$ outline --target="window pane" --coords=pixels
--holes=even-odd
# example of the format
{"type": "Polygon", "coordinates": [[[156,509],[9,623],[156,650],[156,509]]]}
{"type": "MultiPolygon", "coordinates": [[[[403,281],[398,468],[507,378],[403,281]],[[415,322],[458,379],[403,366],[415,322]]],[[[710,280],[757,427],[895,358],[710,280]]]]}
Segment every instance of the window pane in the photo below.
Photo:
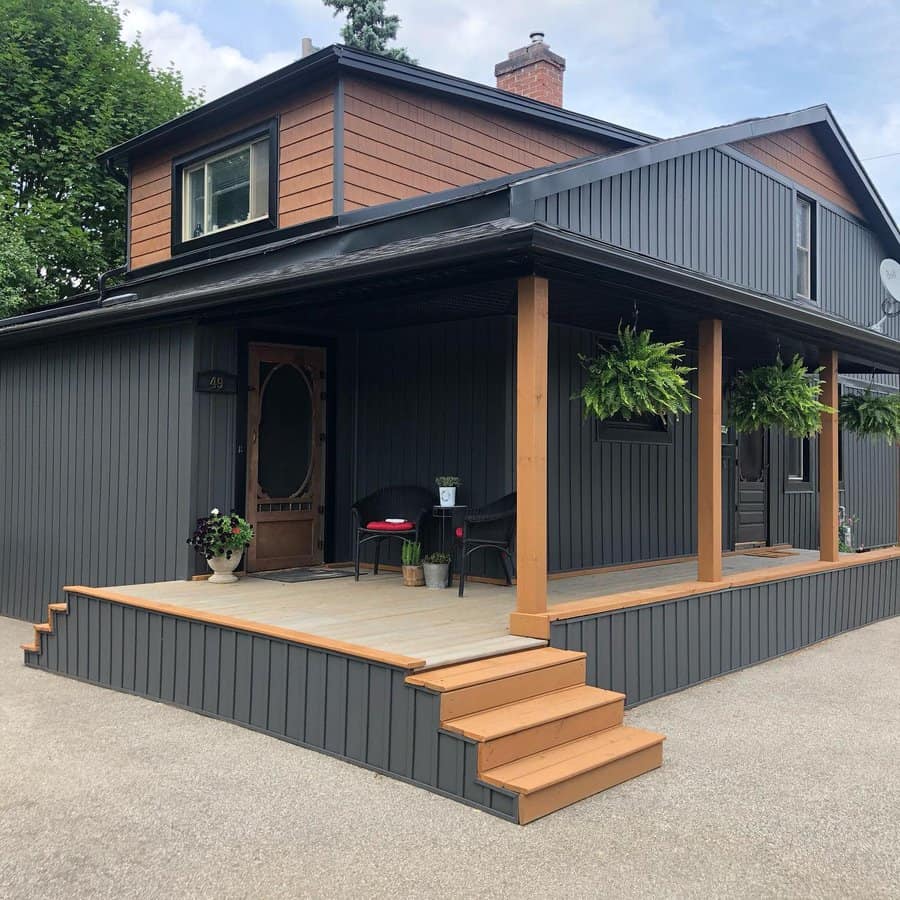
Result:
{"type": "Polygon", "coordinates": [[[804,297],[810,297],[810,260],[808,251],[799,247],[796,252],[796,266],[797,270],[796,279],[796,293],[804,297]]]}
{"type": "Polygon", "coordinates": [[[787,449],[787,468],[789,481],[808,481],[809,451],[809,439],[789,437],[787,449]]]}
{"type": "Polygon", "coordinates": [[[797,200],[795,218],[795,243],[797,247],[801,247],[808,250],[810,247],[810,235],[811,213],[810,204],[805,200],[798,198],[797,200]]]}
{"type": "Polygon", "coordinates": [[[267,216],[269,207],[268,189],[269,173],[269,143],[267,139],[253,143],[251,150],[251,175],[252,179],[251,192],[251,203],[250,218],[254,219],[267,216]]]}
{"type": "Polygon", "coordinates": [[[208,215],[208,231],[213,231],[248,220],[249,213],[250,171],[250,148],[246,147],[238,152],[210,163],[207,167],[208,215]]]}
{"type": "Polygon", "coordinates": [[[204,170],[202,166],[188,173],[186,189],[186,237],[191,238],[201,236],[204,232],[204,170]]]}

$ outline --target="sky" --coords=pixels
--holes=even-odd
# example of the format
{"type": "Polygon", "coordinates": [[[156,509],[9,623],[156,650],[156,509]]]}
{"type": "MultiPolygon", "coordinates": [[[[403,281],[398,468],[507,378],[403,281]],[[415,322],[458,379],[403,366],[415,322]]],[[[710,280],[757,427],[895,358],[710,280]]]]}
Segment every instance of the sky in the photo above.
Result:
{"type": "MultiPolygon", "coordinates": [[[[566,58],[565,107],[664,138],[754,116],[769,115],[827,102],[897,220],[900,215],[900,0],[744,0],[489,0],[388,0],[387,8],[402,18],[398,40],[422,66],[493,85],[493,66],[515,48],[526,45],[530,31],[544,30],[549,47],[566,58]]],[[[139,38],[158,67],[175,64],[190,89],[203,88],[208,101],[298,58],[302,37],[310,37],[317,48],[339,41],[341,21],[318,0],[122,0],[125,39],[139,38]]]]}

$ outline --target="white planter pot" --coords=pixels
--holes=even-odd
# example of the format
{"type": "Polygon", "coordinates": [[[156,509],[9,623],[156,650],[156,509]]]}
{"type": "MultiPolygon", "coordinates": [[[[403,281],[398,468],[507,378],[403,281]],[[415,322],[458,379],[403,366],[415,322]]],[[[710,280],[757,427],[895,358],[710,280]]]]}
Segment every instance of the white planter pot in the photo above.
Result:
{"type": "Polygon", "coordinates": [[[441,507],[452,507],[456,505],[456,487],[439,487],[439,498],[441,507]]]}
{"type": "Polygon", "coordinates": [[[230,559],[223,556],[214,557],[207,560],[208,565],[213,572],[208,581],[215,584],[233,583],[239,580],[233,573],[240,563],[243,555],[243,550],[232,551],[230,559]]]}
{"type": "Polygon", "coordinates": [[[423,566],[426,587],[430,589],[443,589],[448,586],[449,576],[449,564],[424,563],[423,566]]]}

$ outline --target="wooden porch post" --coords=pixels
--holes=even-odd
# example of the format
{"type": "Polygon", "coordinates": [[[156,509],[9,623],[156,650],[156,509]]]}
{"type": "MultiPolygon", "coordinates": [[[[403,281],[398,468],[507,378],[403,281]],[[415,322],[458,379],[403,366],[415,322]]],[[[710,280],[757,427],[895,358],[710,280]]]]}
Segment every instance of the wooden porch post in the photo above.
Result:
{"type": "Polygon", "coordinates": [[[518,280],[517,343],[517,416],[516,449],[517,526],[516,537],[517,575],[517,613],[544,613],[547,607],[547,442],[548,416],[547,398],[548,384],[548,280],[537,276],[527,276],[518,280]]]}
{"type": "Polygon", "coordinates": [[[718,582],[722,576],[722,396],[722,322],[716,318],[700,321],[699,334],[698,382],[699,401],[697,483],[698,581],[718,582]]]}
{"type": "MultiPolygon", "coordinates": [[[[819,507],[820,529],[820,561],[837,562],[839,553],[838,530],[839,483],[839,436],[838,413],[823,413],[819,445],[819,507]]],[[[824,352],[821,358],[822,370],[822,402],[836,410],[838,405],[838,353],[832,350],[824,352]]]]}

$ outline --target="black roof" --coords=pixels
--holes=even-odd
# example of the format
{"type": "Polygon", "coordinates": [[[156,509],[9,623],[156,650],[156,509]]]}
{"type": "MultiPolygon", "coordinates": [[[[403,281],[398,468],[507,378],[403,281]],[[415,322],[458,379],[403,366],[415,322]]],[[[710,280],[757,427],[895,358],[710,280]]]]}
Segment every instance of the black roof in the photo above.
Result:
{"type": "Polygon", "coordinates": [[[308,83],[314,79],[345,71],[402,84],[429,92],[453,96],[459,99],[494,108],[506,113],[535,119],[568,130],[610,139],[631,146],[643,145],[658,140],[654,136],[472,81],[341,45],[331,45],[165,123],[109,149],[101,155],[100,160],[119,164],[138,149],[146,150],[171,140],[187,130],[233,116],[238,111],[258,105],[260,99],[308,83]]]}

